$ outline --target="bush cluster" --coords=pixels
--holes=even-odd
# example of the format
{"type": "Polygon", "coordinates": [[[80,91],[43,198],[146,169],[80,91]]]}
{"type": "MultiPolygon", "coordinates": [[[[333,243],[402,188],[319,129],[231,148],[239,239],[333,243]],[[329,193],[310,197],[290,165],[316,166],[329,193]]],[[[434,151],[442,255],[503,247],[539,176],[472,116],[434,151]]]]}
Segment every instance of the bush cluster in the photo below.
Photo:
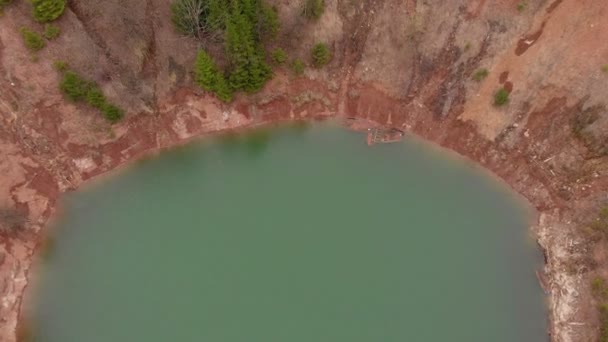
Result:
{"type": "Polygon", "coordinates": [[[483,68],[476,70],[472,77],[475,81],[479,82],[486,78],[489,74],[489,72],[487,69],[483,68]]]}
{"type": "Polygon", "coordinates": [[[113,123],[117,122],[123,118],[124,116],[124,111],[120,108],[110,103],[104,103],[104,104],[100,109],[104,116],[107,120],[113,123]]]}
{"type": "Polygon", "coordinates": [[[66,97],[72,101],[77,102],[85,99],[88,91],[90,87],[90,82],[82,78],[74,72],[70,71],[66,71],[60,84],[60,88],[66,97]]]}
{"type": "Polygon", "coordinates": [[[505,88],[501,88],[495,93],[494,100],[494,105],[499,107],[502,106],[506,105],[509,101],[509,93],[505,88]]]}
{"type": "Polygon", "coordinates": [[[44,37],[49,40],[52,40],[56,38],[60,35],[61,31],[59,27],[55,25],[51,24],[46,24],[45,27],[44,37]]]}
{"type": "Polygon", "coordinates": [[[303,74],[305,70],[306,67],[304,63],[301,59],[295,59],[292,65],[292,69],[295,74],[299,76],[303,74]]]}
{"type": "MultiPolygon", "coordinates": [[[[123,110],[116,106],[108,102],[104,94],[96,83],[86,80],[76,73],[68,70],[63,73],[63,77],[60,83],[60,88],[61,90],[67,98],[75,102],[80,102],[85,101],[93,107],[101,111],[105,118],[112,123],[119,121],[124,115],[123,110]]],[[[56,69],[65,71],[66,65],[61,62],[56,62],[55,65],[56,69]]]]}
{"type": "Polygon", "coordinates": [[[284,64],[287,60],[288,57],[286,52],[282,49],[280,48],[276,48],[278,49],[273,50],[271,54],[272,59],[275,64],[280,65],[284,64]]]}
{"type": "Polygon", "coordinates": [[[25,45],[30,51],[35,52],[39,51],[45,47],[45,42],[41,36],[37,33],[27,28],[23,27],[20,31],[22,37],[25,45]]]}
{"type": "Polygon", "coordinates": [[[320,68],[324,66],[330,62],[332,58],[332,54],[326,44],[322,43],[317,43],[313,48],[311,52],[313,64],[316,68],[320,68]]]}
{"type": "Polygon", "coordinates": [[[33,16],[36,21],[43,23],[48,22],[55,20],[60,17],[63,13],[65,9],[65,0],[32,0],[33,10],[33,16]]]}
{"type": "Polygon", "coordinates": [[[325,8],[325,0],[304,0],[302,7],[302,15],[308,19],[317,20],[321,17],[324,12],[325,8]]]}

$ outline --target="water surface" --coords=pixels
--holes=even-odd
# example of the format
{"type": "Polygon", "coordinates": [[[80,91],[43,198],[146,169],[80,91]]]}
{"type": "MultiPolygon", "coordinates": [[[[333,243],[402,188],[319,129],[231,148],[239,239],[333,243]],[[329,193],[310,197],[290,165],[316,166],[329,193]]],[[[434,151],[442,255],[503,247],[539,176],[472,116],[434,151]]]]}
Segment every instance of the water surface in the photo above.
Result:
{"type": "Polygon", "coordinates": [[[196,143],[141,162],[122,173],[64,197],[65,215],[59,221],[52,251],[42,265],[31,317],[36,342],[208,341],[213,342],[535,342],[546,340],[543,298],[533,272],[541,259],[527,235],[526,212],[512,197],[470,165],[441,156],[415,141],[367,147],[362,135],[323,125],[305,129],[286,128],[196,143]]]}

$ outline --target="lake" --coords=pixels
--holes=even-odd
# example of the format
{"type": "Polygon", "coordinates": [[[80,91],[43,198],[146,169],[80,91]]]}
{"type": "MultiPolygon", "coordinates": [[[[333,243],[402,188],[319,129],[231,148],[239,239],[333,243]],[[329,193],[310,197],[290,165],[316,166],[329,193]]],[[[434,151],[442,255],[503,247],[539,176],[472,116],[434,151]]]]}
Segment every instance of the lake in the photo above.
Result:
{"type": "Polygon", "coordinates": [[[214,342],[532,342],[547,341],[545,299],[534,273],[543,260],[528,230],[530,211],[498,182],[465,161],[449,157],[412,138],[401,143],[366,146],[364,135],[329,125],[299,125],[207,139],[148,158],[63,197],[63,209],[53,228],[52,246],[39,263],[26,314],[35,342],[209,341],[214,342]]]}

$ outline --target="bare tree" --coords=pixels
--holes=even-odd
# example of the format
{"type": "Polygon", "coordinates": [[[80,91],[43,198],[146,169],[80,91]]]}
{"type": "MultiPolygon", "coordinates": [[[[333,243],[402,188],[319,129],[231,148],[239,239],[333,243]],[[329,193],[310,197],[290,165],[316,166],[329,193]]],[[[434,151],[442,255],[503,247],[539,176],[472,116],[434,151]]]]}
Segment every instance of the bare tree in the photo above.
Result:
{"type": "Polygon", "coordinates": [[[177,0],[172,5],[172,20],[176,28],[181,32],[185,34],[200,37],[205,27],[204,18],[203,14],[206,12],[206,5],[205,1],[199,0],[177,0]]]}
{"type": "Polygon", "coordinates": [[[220,23],[224,20],[222,11],[214,11],[214,9],[219,9],[218,3],[226,0],[176,0],[172,5],[172,20],[176,28],[184,34],[193,36],[198,38],[202,41],[208,40],[213,41],[217,41],[222,34],[216,29],[221,26],[220,23]]]}

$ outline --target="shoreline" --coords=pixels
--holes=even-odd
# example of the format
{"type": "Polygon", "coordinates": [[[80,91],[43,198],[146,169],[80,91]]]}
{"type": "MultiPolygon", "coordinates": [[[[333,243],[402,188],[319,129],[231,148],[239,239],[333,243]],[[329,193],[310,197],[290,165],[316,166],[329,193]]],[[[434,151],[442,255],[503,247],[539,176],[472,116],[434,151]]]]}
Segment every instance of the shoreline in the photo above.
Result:
{"type": "Polygon", "coordinates": [[[139,160],[210,135],[287,122],[335,119],[359,129],[379,128],[381,132],[406,132],[443,153],[460,158],[502,184],[531,207],[529,232],[544,254],[543,278],[547,292],[550,341],[557,342],[594,342],[604,331],[598,306],[608,302],[592,292],[591,285],[596,278],[608,283],[608,235],[587,229],[607,204],[608,164],[607,75],[603,67],[608,60],[608,47],[597,43],[608,32],[607,1],[552,0],[518,8],[515,3],[478,1],[470,2],[406,2],[402,1],[328,2],[322,18],[314,23],[304,21],[295,2],[276,2],[282,30],[268,48],[280,48],[289,53],[288,64],[273,66],[274,77],[256,94],[237,93],[228,105],[195,86],[192,70],[201,41],[177,35],[170,19],[171,7],[160,1],[144,5],[132,0],[116,5],[107,2],[71,3],[57,22],[63,36],[37,53],[35,60],[17,32],[19,27],[42,28],[31,18],[31,3],[15,2],[6,8],[0,27],[0,142],[0,209],[6,209],[19,224],[3,224],[0,238],[0,341],[16,342],[24,292],[34,275],[33,258],[61,209],[58,200],[62,194],[110,177],[139,160]],[[124,109],[126,115],[121,121],[111,125],[92,107],[67,101],[58,86],[62,77],[53,69],[52,61],[64,61],[85,78],[98,83],[110,101],[124,109]],[[319,43],[327,44],[334,58],[323,68],[306,68],[300,77],[290,69],[291,62],[297,59],[310,64],[312,47],[319,43]],[[497,106],[495,97],[500,88],[511,94],[507,103],[497,106]],[[122,21],[130,25],[112,25],[122,21]]]}
{"type": "MultiPolygon", "coordinates": [[[[288,119],[269,122],[249,123],[243,126],[211,131],[199,136],[194,136],[187,139],[178,141],[172,145],[146,151],[105,172],[96,175],[80,183],[77,188],[68,192],[74,192],[89,187],[93,187],[111,178],[117,177],[142,161],[155,158],[164,153],[192,144],[201,143],[208,139],[217,139],[224,135],[243,135],[257,130],[274,129],[279,129],[300,124],[309,125],[332,125],[339,129],[344,129],[360,133],[362,142],[366,141],[365,134],[374,124],[370,122],[357,122],[362,127],[352,127],[353,121],[347,118],[327,117],[322,119],[304,120],[292,120],[288,119]]],[[[544,261],[535,268],[536,280],[538,285],[542,290],[545,301],[550,299],[549,293],[543,280],[548,277],[544,270],[547,265],[546,251],[540,243],[533,228],[539,224],[540,214],[529,200],[515,189],[506,181],[490,170],[481,166],[473,160],[457,152],[444,147],[435,142],[426,139],[412,132],[404,132],[402,139],[388,141],[383,143],[397,144],[409,139],[435,154],[440,158],[446,158],[459,163],[477,173],[479,177],[483,177],[500,192],[509,197],[522,209],[525,216],[526,235],[534,241],[536,246],[529,246],[536,249],[542,254],[544,261]]],[[[37,236],[38,240],[30,258],[30,267],[27,274],[27,283],[23,291],[19,308],[19,316],[16,334],[19,342],[30,332],[30,320],[26,313],[34,298],[33,288],[38,284],[36,277],[40,270],[40,263],[44,263],[44,254],[49,241],[55,241],[52,237],[56,231],[56,227],[61,218],[62,213],[61,200],[57,202],[52,214],[44,225],[43,229],[37,236]]],[[[550,304],[543,306],[548,320],[547,329],[547,337],[552,337],[550,304]]]]}
{"type": "MultiPolygon", "coordinates": [[[[373,115],[361,111],[361,101],[368,101],[365,97],[338,99],[328,90],[322,92],[334,100],[327,102],[318,99],[300,106],[285,99],[285,95],[271,97],[270,101],[259,104],[249,100],[239,99],[227,109],[213,98],[202,96],[188,90],[187,94],[178,97],[178,101],[170,103],[169,108],[178,107],[190,114],[195,106],[205,106],[206,120],[185,129],[180,129],[185,118],[174,111],[165,110],[159,114],[160,122],[151,122],[141,115],[135,115],[114,128],[122,134],[104,143],[70,152],[69,159],[75,162],[89,157],[91,150],[109,156],[100,163],[95,162],[95,169],[89,170],[71,167],[77,177],[72,186],[48,195],[49,201],[45,211],[51,215],[37,224],[38,230],[36,236],[41,239],[58,209],[56,200],[61,194],[102,180],[115,174],[141,160],[167,150],[216,135],[242,132],[253,129],[300,122],[337,121],[343,128],[365,133],[368,128],[401,129],[406,133],[408,139],[416,139],[442,155],[462,160],[468,165],[490,178],[504,192],[514,196],[516,201],[533,210],[529,211],[529,233],[541,248],[547,262],[542,268],[549,287],[548,300],[548,333],[552,341],[559,342],[576,341],[569,337],[572,332],[568,323],[582,304],[579,296],[580,284],[559,265],[570,258],[565,246],[568,231],[553,229],[552,223],[561,221],[561,211],[564,207],[547,201],[545,185],[525,159],[521,159],[517,153],[500,151],[497,145],[476,134],[474,129],[456,119],[447,125],[437,127],[431,122],[416,125],[415,112],[403,111],[398,101],[390,102],[402,116],[398,122],[395,116],[390,120],[381,111],[373,115]],[[343,103],[347,114],[338,112],[339,103],[343,103]],[[251,106],[257,107],[257,114],[254,118],[249,110],[251,106]],[[506,153],[504,158],[486,158],[498,154],[506,153]],[[228,109],[232,115],[226,120],[223,115],[228,109]],[[438,132],[447,132],[451,134],[436,136],[438,132]]],[[[25,328],[21,310],[24,288],[15,290],[19,303],[10,315],[15,319],[14,329],[9,327],[12,336],[25,328]]],[[[19,260],[29,269],[41,242],[38,240],[28,256],[19,260]]],[[[359,92],[367,88],[373,97],[383,96],[389,101],[389,97],[372,87],[366,88],[359,87],[359,92]]],[[[297,81],[291,87],[302,87],[297,81]]],[[[281,89],[281,95],[292,89],[281,89]]],[[[365,143],[365,135],[361,134],[362,143],[365,143]]],[[[324,87],[315,81],[316,87],[324,87]]]]}

